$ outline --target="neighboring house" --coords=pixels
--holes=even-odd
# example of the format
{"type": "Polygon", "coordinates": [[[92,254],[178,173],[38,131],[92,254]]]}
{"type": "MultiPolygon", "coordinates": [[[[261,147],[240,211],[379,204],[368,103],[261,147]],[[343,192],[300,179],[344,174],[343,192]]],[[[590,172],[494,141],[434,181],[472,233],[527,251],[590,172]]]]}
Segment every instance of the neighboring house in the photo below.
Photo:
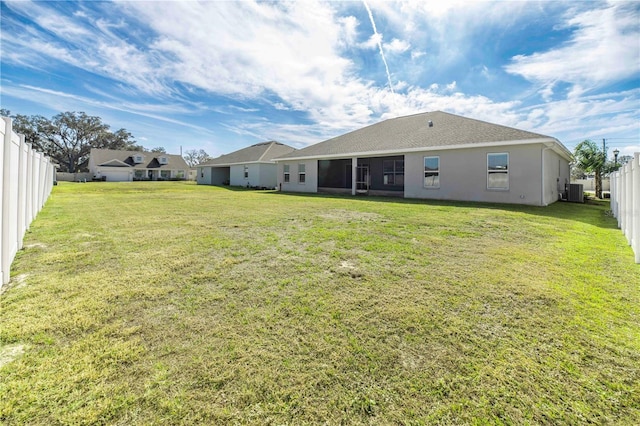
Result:
{"type": "Polygon", "coordinates": [[[270,141],[256,144],[240,150],[222,156],[197,165],[197,184],[224,185],[267,188],[277,188],[277,166],[273,158],[285,155],[295,151],[293,147],[274,141],[270,141]]]}
{"type": "Polygon", "coordinates": [[[162,153],[135,151],[125,151],[105,149],[91,149],[89,163],[89,170],[94,179],[110,181],[159,180],[173,180],[188,179],[189,166],[181,156],[162,153]]]}
{"type": "Polygon", "coordinates": [[[282,191],[339,193],[396,196],[409,198],[546,205],[558,200],[569,182],[571,154],[556,138],[442,112],[436,111],[391,119],[336,137],[277,158],[279,183],[282,191]]]}

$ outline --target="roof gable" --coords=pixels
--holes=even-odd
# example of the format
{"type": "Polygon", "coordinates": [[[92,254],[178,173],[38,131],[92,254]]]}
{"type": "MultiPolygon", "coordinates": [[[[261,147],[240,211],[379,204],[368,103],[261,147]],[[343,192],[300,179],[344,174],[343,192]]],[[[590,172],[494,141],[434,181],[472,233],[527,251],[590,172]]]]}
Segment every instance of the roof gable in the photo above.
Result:
{"type": "Polygon", "coordinates": [[[136,169],[146,169],[150,168],[159,169],[188,170],[189,167],[183,158],[179,155],[149,152],[103,149],[92,148],[90,153],[93,163],[100,166],[109,166],[122,167],[127,166],[136,169]],[[158,160],[159,157],[167,157],[167,164],[161,164],[158,160]],[[135,161],[135,156],[142,156],[143,160],[140,164],[135,161]]]}
{"type": "Polygon", "coordinates": [[[118,159],[113,159],[106,162],[97,165],[100,165],[98,166],[111,167],[130,167],[130,165],[118,159]]]}
{"type": "Polygon", "coordinates": [[[223,166],[235,164],[264,162],[262,163],[272,163],[274,158],[288,154],[296,150],[287,145],[274,141],[269,141],[256,144],[250,146],[202,163],[197,166],[223,166]]]}

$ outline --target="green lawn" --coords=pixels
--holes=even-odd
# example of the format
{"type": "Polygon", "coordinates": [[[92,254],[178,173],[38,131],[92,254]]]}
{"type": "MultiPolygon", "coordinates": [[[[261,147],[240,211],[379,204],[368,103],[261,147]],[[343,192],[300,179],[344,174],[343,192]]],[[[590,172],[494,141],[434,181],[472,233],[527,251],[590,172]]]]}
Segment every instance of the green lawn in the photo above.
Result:
{"type": "Polygon", "coordinates": [[[0,297],[0,423],[9,424],[426,424],[640,424],[640,265],[633,264],[633,254],[604,204],[555,204],[546,208],[368,198],[308,196],[226,189],[178,182],[144,182],[136,183],[60,183],[32,226],[12,267],[12,281],[0,297]]]}

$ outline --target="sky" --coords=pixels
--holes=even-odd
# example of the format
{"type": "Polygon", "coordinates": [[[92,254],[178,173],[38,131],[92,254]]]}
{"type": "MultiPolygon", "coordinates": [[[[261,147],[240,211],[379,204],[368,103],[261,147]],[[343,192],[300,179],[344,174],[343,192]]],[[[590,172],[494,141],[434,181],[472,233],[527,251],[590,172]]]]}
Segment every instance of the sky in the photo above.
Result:
{"type": "Polygon", "coordinates": [[[124,127],[145,148],[164,147],[169,154],[199,148],[214,157],[260,142],[274,140],[301,148],[392,117],[438,110],[552,136],[571,150],[584,139],[606,143],[610,158],[615,148],[624,156],[640,151],[640,2],[556,1],[322,1],[262,2],[244,1],[86,1],[1,1],[1,106],[15,114],[51,116],[67,111],[82,111],[101,118],[114,131],[124,127]]]}

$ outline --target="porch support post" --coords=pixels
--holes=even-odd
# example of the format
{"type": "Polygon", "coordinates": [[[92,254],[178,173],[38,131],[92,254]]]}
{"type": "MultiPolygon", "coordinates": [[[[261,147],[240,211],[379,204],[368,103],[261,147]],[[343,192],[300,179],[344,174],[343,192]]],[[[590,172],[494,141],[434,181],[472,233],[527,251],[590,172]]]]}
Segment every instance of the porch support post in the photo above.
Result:
{"type": "Polygon", "coordinates": [[[355,158],[352,158],[352,195],[356,195],[356,191],[357,171],[358,161],[357,157],[353,157],[355,158]]]}

